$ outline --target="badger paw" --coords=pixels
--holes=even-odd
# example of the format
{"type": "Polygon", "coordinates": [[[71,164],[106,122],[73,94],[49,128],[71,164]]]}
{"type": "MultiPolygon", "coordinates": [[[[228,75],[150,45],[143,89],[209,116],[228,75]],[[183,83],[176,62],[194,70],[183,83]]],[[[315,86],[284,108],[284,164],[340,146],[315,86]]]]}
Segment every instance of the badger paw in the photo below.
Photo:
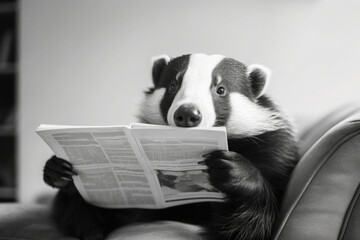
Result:
{"type": "Polygon", "coordinates": [[[73,181],[72,176],[77,175],[77,174],[73,169],[72,164],[67,161],[63,159],[53,156],[46,163],[43,172],[43,176],[45,183],[46,183],[52,187],[58,188],[62,188],[67,186],[68,184],[69,183],[73,181]]]}
{"type": "Polygon", "coordinates": [[[199,162],[199,164],[206,165],[208,168],[209,180],[212,185],[220,191],[232,196],[235,195],[242,195],[244,190],[249,190],[246,188],[256,185],[256,177],[258,174],[258,170],[244,157],[240,154],[235,152],[229,151],[221,151],[215,151],[209,154],[204,155],[204,161],[199,162]]]}

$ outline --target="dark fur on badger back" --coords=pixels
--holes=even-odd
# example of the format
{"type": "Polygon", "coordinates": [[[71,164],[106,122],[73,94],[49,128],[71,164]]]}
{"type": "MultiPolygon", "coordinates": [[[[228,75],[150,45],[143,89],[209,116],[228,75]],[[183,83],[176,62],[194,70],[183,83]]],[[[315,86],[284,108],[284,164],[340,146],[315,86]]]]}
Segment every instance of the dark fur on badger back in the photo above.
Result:
{"type": "Polygon", "coordinates": [[[44,181],[51,186],[61,188],[53,204],[53,216],[60,230],[67,234],[89,240],[101,240],[114,229],[129,223],[162,220],[171,220],[202,225],[204,229],[203,235],[206,239],[253,240],[270,240],[273,226],[278,214],[279,204],[290,175],[298,159],[293,127],[279,109],[263,92],[267,74],[265,69],[258,65],[245,67],[241,62],[218,55],[211,56],[199,54],[181,56],[173,59],[166,57],[155,59],[152,73],[154,86],[145,93],[145,99],[140,108],[139,120],[145,123],[174,125],[173,113],[182,100],[178,98],[192,96],[202,112],[205,126],[227,126],[229,151],[217,151],[207,154],[199,164],[207,165],[210,183],[226,195],[226,201],[219,203],[208,202],[189,204],[163,209],[105,209],[94,206],[84,201],[70,180],[72,174],[72,166],[67,162],[54,156],[47,161],[44,170],[44,181]],[[189,84],[189,81],[206,81],[195,86],[191,85],[191,93],[183,91],[182,84],[189,84]],[[217,93],[219,82],[226,87],[229,95],[222,97],[217,93]],[[203,98],[198,98],[202,90],[204,94],[203,98]],[[241,111],[235,115],[234,111],[241,111]]]}
{"type": "MultiPolygon", "coordinates": [[[[280,203],[281,197],[287,182],[293,169],[297,163],[298,159],[297,143],[296,142],[294,130],[292,125],[286,117],[281,115],[277,117],[285,124],[278,130],[266,132],[257,136],[245,137],[246,138],[233,136],[228,139],[229,150],[237,152],[241,149],[240,152],[243,156],[249,159],[256,167],[260,169],[265,178],[272,186],[276,190],[275,195],[280,203]]],[[[258,100],[258,104],[273,111],[279,111],[278,108],[267,95],[263,95],[258,100]]]]}

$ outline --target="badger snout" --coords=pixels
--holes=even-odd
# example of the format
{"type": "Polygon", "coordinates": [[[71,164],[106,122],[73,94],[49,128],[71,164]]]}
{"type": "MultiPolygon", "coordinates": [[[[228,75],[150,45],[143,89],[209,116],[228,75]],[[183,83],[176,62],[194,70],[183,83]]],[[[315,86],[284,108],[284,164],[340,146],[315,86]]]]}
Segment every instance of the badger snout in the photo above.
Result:
{"type": "Polygon", "coordinates": [[[202,117],[201,113],[197,106],[196,106],[192,104],[183,104],[175,111],[174,116],[174,121],[176,125],[176,126],[183,127],[195,127],[199,125],[201,123],[202,117]]]}

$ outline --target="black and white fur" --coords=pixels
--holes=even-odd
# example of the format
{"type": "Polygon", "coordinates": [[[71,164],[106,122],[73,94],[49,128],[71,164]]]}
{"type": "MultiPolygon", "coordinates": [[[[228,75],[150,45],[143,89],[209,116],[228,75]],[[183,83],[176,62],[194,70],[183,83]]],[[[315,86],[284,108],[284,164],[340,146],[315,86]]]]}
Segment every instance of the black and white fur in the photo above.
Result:
{"type": "Polygon", "coordinates": [[[236,239],[257,240],[270,239],[271,234],[283,193],[291,172],[297,161],[297,150],[292,127],[278,108],[264,93],[270,77],[270,70],[260,65],[246,66],[239,61],[219,55],[191,54],[171,59],[165,55],[153,59],[153,69],[152,74],[154,86],[147,91],[143,102],[140,107],[139,119],[144,123],[159,124],[187,127],[199,126],[203,127],[226,126],[228,135],[229,151],[217,151],[207,154],[199,164],[205,164],[208,168],[210,183],[228,197],[224,203],[198,203],[158,210],[134,209],[104,209],[90,205],[84,201],[74,187],[71,176],[76,174],[69,163],[54,156],[45,164],[44,179],[48,185],[61,188],[53,204],[53,213],[60,230],[68,234],[87,239],[103,239],[106,234],[115,228],[129,223],[162,220],[172,220],[204,225],[204,236],[209,239],[236,239]]]}

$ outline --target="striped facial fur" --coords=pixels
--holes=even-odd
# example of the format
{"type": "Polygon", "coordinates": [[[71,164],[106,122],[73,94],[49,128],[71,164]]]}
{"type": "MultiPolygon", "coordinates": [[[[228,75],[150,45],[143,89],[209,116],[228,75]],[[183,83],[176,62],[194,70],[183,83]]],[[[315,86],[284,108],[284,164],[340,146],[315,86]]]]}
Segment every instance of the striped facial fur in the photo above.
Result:
{"type": "Polygon", "coordinates": [[[147,123],[186,127],[199,127],[226,126],[229,136],[245,137],[252,136],[286,127],[281,120],[280,113],[264,94],[271,72],[266,68],[257,64],[246,66],[237,60],[219,55],[191,54],[171,59],[165,55],[153,59],[153,67],[152,74],[154,86],[145,93],[145,99],[141,105],[139,117],[141,121],[147,123]]]}

